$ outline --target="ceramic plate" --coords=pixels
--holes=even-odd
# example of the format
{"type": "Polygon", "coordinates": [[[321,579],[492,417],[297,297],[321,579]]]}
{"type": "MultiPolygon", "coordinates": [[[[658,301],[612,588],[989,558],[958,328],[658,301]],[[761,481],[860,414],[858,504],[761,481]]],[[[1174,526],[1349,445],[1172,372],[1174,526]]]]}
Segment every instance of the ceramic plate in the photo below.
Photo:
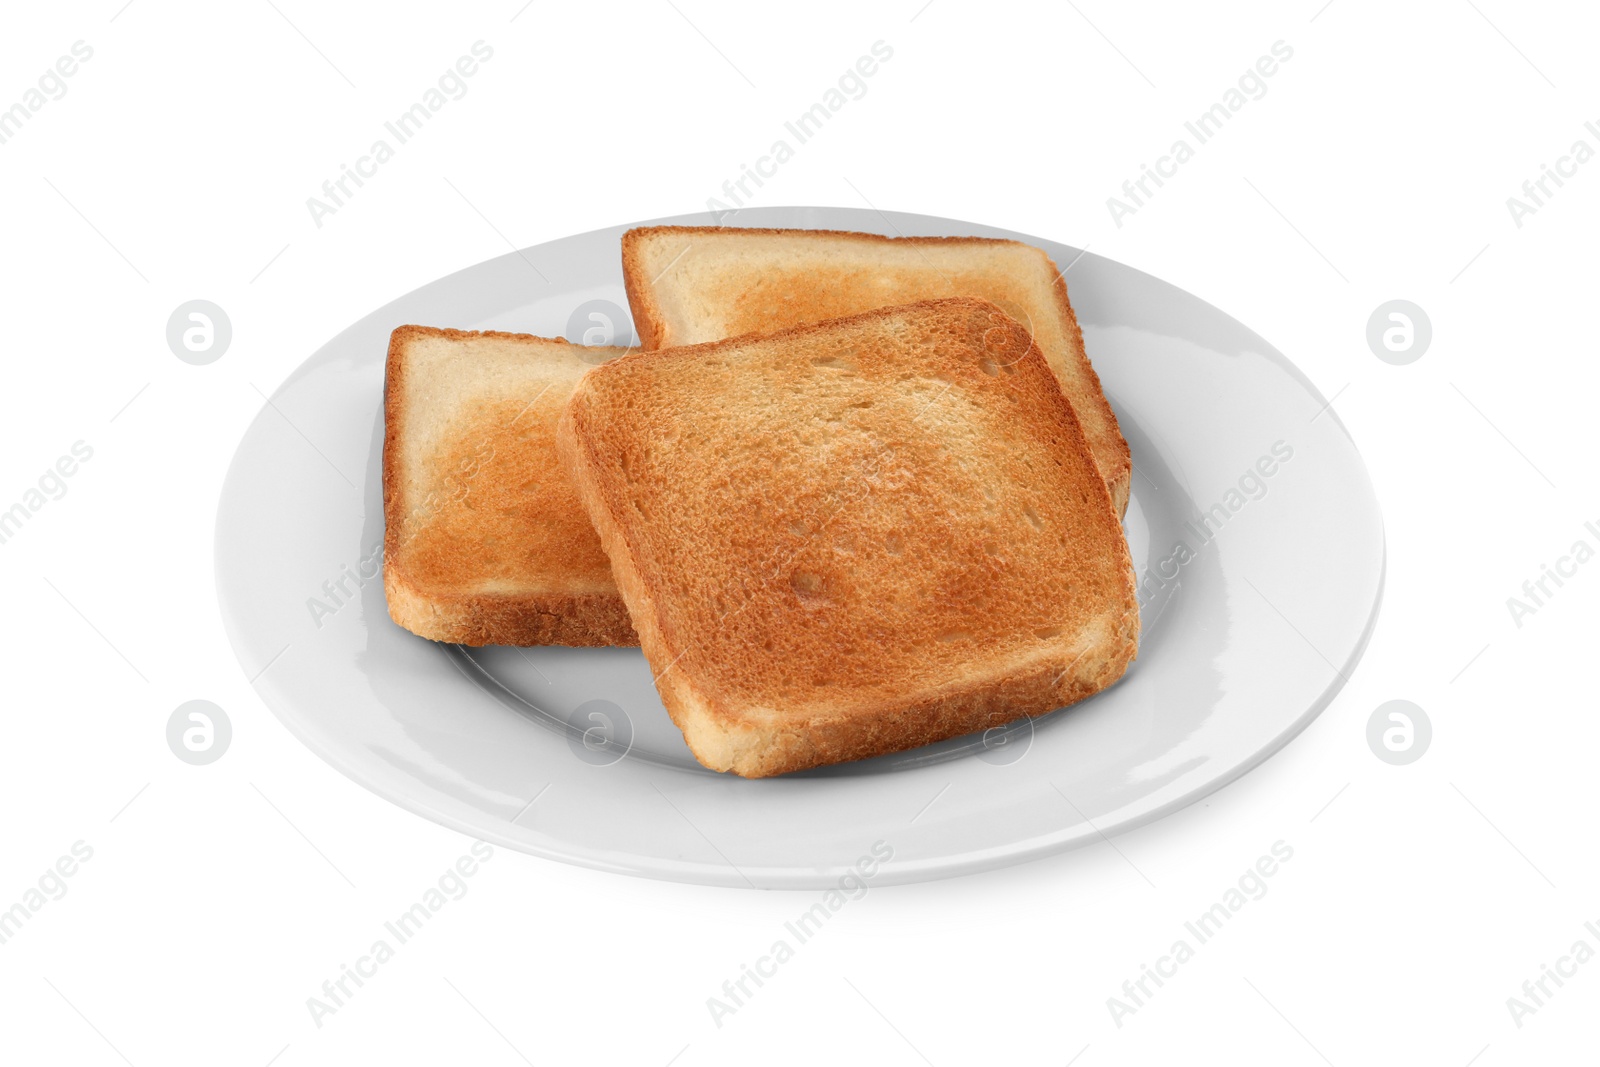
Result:
{"type": "MultiPolygon", "coordinates": [[[[698,766],[664,711],[638,649],[468,648],[428,643],[389,621],[381,583],[381,398],[388,333],[402,323],[557,334],[598,344],[635,344],[619,267],[621,225],[532,247],[460,271],[395,300],[335,337],[289,377],[250,426],[231,465],[218,511],[216,569],[223,620],[245,672],[272,711],[315,752],[356,781],[412,811],[482,839],[537,855],[623,873],[720,885],[793,888],[832,885],[865,855],[885,856],[873,884],[913,881],[982,870],[1072,848],[1162,816],[1225,785],[1290,741],[1335,695],[1362,652],[1378,612],[1386,556],[1379,507],[1356,447],[1324,399],[1289,361],[1247,328],[1200,300],[1134,269],[1048,240],[957,220],[839,208],[744,209],[736,225],[846,229],[890,234],[1007,236],[1041,246],[1063,267],[1088,350],[1130,445],[1136,471],[1125,525],[1140,581],[1143,633],[1139,658],[1119,685],[1081,704],[1014,726],[889,757],[753,782],[698,766]]],[[[640,222],[714,225],[707,215],[640,222]]]]}

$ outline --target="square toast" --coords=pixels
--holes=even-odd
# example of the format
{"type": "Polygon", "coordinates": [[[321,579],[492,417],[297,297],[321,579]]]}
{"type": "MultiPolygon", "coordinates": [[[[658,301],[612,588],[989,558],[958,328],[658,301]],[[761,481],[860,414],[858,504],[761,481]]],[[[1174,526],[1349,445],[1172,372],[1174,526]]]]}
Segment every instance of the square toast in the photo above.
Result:
{"type": "Polygon", "coordinates": [[[1017,241],[980,238],[887,237],[856,232],[725,227],[644,227],[624,233],[622,251],[626,289],[643,346],[648,350],[773,331],[892,305],[950,296],[976,297],[992,302],[1031,331],[1071,404],[1120,516],[1126,511],[1131,484],[1131,457],[1096,373],[1085,353],[1082,336],[1062,273],[1043,250],[1017,241]]]}
{"type": "Polygon", "coordinates": [[[556,455],[555,425],[582,374],[597,362],[626,352],[510,333],[461,331],[406,325],[393,331],[386,364],[383,487],[385,518],[384,587],[391,617],[398,625],[431,640],[472,645],[633,645],[638,643],[599,540],[556,455]]]}
{"type": "Polygon", "coordinates": [[[991,302],[959,297],[894,307],[770,334],[625,356],[592,369],[576,387],[556,434],[560,455],[600,536],[665,705],[698,760],[712,769],[760,777],[903,750],[1040,714],[1091,695],[1118,680],[1136,653],[1139,628],[1134,572],[1118,516],[1072,409],[1030,333],[991,302]]]}

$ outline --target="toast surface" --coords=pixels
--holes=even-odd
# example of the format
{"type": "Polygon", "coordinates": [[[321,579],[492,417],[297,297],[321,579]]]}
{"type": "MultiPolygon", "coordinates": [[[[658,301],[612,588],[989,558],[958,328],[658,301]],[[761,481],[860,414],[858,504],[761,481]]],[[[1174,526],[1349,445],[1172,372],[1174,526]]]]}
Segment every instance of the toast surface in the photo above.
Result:
{"type": "Polygon", "coordinates": [[[773,334],[625,356],[590,371],[574,392],[557,434],[561,456],[596,526],[666,706],[697,758],[710,768],[758,777],[906,749],[1048,711],[1091,695],[1119,678],[1138,649],[1134,573],[1119,520],[1069,404],[1029,332],[994,305],[969,298],[895,307],[773,334]]]}
{"type": "Polygon", "coordinates": [[[402,326],[393,332],[386,366],[383,477],[385,517],[384,585],[390,615],[398,625],[429,639],[472,645],[637,645],[602,546],[557,456],[554,439],[557,421],[584,370],[626,350],[588,347],[526,335],[402,326]]]}
{"type": "Polygon", "coordinates": [[[982,238],[894,238],[855,232],[721,227],[645,227],[626,232],[622,243],[625,282],[635,322],[645,349],[714,341],[750,333],[763,333],[883,307],[941,297],[966,296],[989,300],[1030,330],[1073,407],[1120,516],[1127,509],[1132,467],[1128,448],[1087,355],[1062,273],[1044,251],[1021,242],[982,238]]]}

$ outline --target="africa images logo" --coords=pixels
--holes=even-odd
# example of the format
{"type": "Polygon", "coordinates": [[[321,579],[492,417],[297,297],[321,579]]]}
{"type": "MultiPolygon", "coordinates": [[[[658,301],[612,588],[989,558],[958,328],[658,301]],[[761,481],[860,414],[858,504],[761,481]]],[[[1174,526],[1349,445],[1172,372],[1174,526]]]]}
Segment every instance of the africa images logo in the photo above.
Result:
{"type": "Polygon", "coordinates": [[[1183,528],[1193,535],[1197,545],[1193,548],[1186,539],[1177,541],[1167,556],[1148,568],[1137,589],[1140,606],[1147,605],[1154,596],[1178,580],[1182,568],[1198,557],[1200,550],[1216,539],[1223,526],[1253,501],[1258,501],[1268,496],[1270,479],[1294,457],[1294,448],[1280,439],[1272,444],[1269,454],[1263,455],[1237,479],[1237,483],[1223,494],[1222,499],[1200,513],[1196,519],[1185,521],[1183,528]]]}

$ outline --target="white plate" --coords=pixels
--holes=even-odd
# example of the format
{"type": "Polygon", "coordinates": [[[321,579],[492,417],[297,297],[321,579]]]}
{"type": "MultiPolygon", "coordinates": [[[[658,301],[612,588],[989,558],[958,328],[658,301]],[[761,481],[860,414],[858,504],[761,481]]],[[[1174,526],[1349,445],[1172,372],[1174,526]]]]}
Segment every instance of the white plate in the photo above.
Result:
{"type": "MultiPolygon", "coordinates": [[[[641,652],[627,649],[469,649],[428,643],[388,619],[381,583],[381,396],[387,336],[400,323],[521,331],[615,343],[631,342],[619,261],[620,226],[559,240],[479,264],[410,293],[347,328],[292,374],[248,429],[230,469],[218,513],[216,569],[223,619],[243,668],[268,706],[318,755],[379,795],[464,833],[541,856],[631,874],[730,886],[817,887],[833,884],[864,855],[893,851],[873,883],[905,882],[977,871],[1068,849],[1162,816],[1228,783],[1287,743],[1331,700],[1362,652],[1378,612],[1385,558],[1380,512],[1356,446],[1311,383],[1260,337],[1213,307],[1144,273],[1051,241],[955,220],[834,207],[742,210],[737,224],[858,230],[893,234],[1016,237],[1042,247],[1063,266],[1089,351],[1131,447],[1136,470],[1126,528],[1141,580],[1144,631],[1139,658],[1122,683],[1093,699],[1010,730],[964,738],[899,755],[756,782],[710,772],[696,764],[660,703],[641,652]],[[1195,527],[1212,506],[1217,535],[1205,540],[1195,527]]],[[[656,223],[713,224],[701,214],[656,223]]]]}

